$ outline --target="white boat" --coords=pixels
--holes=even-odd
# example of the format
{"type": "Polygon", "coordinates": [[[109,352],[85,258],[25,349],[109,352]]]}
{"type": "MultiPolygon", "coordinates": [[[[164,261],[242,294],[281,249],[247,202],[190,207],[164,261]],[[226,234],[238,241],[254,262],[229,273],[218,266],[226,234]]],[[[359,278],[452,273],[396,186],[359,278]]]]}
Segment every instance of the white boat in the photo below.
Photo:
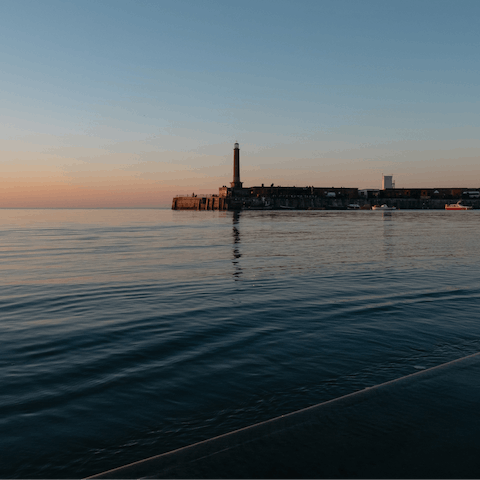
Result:
{"type": "Polygon", "coordinates": [[[396,210],[396,207],[391,207],[385,204],[381,205],[382,206],[376,205],[372,206],[372,210],[376,210],[389,211],[396,210]]]}
{"type": "Polygon", "coordinates": [[[352,203],[347,205],[347,209],[352,210],[358,210],[360,209],[360,205],[358,204],[352,203]]]}
{"type": "Polygon", "coordinates": [[[461,204],[461,200],[454,204],[445,204],[445,210],[470,210],[474,207],[470,206],[466,206],[461,204]]]}

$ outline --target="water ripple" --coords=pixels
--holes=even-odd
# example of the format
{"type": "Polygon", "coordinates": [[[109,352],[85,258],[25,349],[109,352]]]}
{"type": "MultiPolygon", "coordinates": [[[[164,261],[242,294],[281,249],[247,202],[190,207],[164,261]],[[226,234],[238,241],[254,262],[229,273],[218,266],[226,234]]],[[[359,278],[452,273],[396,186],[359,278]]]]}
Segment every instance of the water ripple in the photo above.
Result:
{"type": "Polygon", "coordinates": [[[144,211],[44,211],[40,213],[0,211],[2,275],[0,279],[0,333],[2,337],[0,411],[0,427],[5,433],[0,444],[9,461],[0,467],[2,477],[82,477],[294,410],[479,351],[480,327],[476,321],[480,291],[476,229],[477,211],[470,216],[446,216],[439,212],[396,212],[395,216],[383,217],[366,212],[251,212],[245,213],[144,211]]]}

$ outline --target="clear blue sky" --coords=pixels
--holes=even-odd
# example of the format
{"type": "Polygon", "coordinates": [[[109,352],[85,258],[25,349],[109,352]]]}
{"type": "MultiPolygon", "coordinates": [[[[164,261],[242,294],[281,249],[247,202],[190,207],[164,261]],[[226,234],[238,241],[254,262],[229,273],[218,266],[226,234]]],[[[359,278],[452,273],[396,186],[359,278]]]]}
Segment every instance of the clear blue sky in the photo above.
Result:
{"type": "Polygon", "coordinates": [[[71,185],[86,188],[121,188],[128,180],[125,171],[168,196],[173,190],[210,189],[231,180],[231,146],[236,139],[242,146],[242,180],[248,183],[274,183],[376,186],[380,171],[395,173],[398,186],[439,184],[480,185],[479,92],[480,1],[200,1],[17,1],[3,2],[0,8],[1,61],[0,90],[1,112],[0,154],[8,164],[7,182],[15,177],[15,161],[23,169],[60,176],[71,185]],[[453,180],[448,174],[448,163],[457,163],[462,174],[453,180]],[[442,176],[428,176],[436,164],[442,176]]]}

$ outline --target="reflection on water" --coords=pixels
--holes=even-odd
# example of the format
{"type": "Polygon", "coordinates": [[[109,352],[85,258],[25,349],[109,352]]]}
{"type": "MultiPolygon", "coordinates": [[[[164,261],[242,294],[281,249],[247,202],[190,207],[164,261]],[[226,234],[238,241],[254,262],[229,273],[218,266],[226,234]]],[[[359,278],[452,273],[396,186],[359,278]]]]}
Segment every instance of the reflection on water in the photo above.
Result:
{"type": "Polygon", "coordinates": [[[233,275],[236,282],[242,273],[242,269],[239,264],[239,260],[242,256],[239,249],[240,240],[239,223],[240,218],[241,214],[240,212],[233,212],[232,221],[233,219],[233,260],[232,262],[234,267],[234,271],[233,275]]]}
{"type": "Polygon", "coordinates": [[[383,242],[383,246],[384,258],[386,261],[392,259],[394,255],[394,241],[395,243],[394,235],[395,213],[390,211],[391,212],[382,212],[382,216],[383,236],[382,234],[383,242]]]}

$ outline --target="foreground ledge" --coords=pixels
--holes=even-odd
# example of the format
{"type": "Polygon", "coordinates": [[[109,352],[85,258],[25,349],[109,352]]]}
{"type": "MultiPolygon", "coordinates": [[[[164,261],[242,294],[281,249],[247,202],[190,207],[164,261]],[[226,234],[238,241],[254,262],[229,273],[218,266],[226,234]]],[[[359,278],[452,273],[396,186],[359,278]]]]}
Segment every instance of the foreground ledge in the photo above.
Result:
{"type": "Polygon", "coordinates": [[[93,476],[88,478],[346,478],[480,478],[480,353],[423,371],[217,437],[93,476]]]}

